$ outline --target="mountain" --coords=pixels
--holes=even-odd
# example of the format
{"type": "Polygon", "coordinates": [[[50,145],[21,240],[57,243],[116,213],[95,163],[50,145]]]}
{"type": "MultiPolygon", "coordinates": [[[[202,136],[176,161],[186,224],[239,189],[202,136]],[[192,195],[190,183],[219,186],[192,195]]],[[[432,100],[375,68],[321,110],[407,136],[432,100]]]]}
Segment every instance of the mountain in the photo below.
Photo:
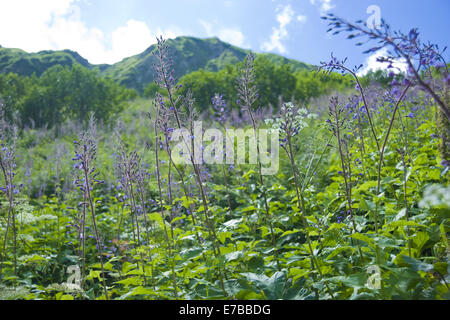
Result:
{"type": "MultiPolygon", "coordinates": [[[[202,39],[191,37],[178,37],[178,38],[166,40],[174,63],[175,76],[179,78],[189,73],[200,69],[204,69],[210,71],[217,71],[229,64],[234,64],[244,60],[245,57],[251,50],[246,50],[221,41],[217,38],[202,39]]],[[[156,75],[153,66],[157,59],[153,55],[157,48],[156,44],[151,46],[142,53],[125,59],[111,66],[104,71],[104,75],[114,79],[125,86],[137,89],[141,91],[145,85],[152,82],[156,75]]],[[[271,61],[277,64],[287,63],[292,65],[293,71],[302,69],[311,70],[313,66],[274,54],[264,53],[263,55],[271,61]]]]}
{"type": "MultiPolygon", "coordinates": [[[[142,53],[126,58],[119,62],[112,65],[95,65],[91,64],[77,53],[69,50],[57,51],[42,51],[35,53],[28,53],[19,49],[13,49],[0,47],[0,73],[7,73],[11,72],[27,76],[35,73],[38,77],[47,69],[58,64],[65,66],[70,66],[74,64],[79,64],[90,69],[98,69],[102,76],[111,78],[125,86],[136,89],[141,92],[146,85],[154,80],[156,75],[153,66],[156,60],[152,53],[156,51],[157,45],[152,45],[142,53]]],[[[174,62],[175,76],[179,78],[184,75],[202,68],[211,71],[217,71],[229,64],[241,62],[250,51],[223,42],[217,38],[202,39],[191,37],[176,37],[178,38],[166,40],[174,62]]],[[[277,64],[290,64],[294,70],[311,70],[313,66],[274,54],[262,53],[268,59],[277,64]]]]}
{"type": "Polygon", "coordinates": [[[69,50],[57,51],[42,51],[35,53],[28,53],[20,49],[5,48],[0,46],[0,73],[8,73],[13,72],[25,76],[29,76],[35,73],[39,76],[49,68],[55,65],[70,66],[74,64],[79,64],[88,68],[92,68],[91,64],[77,53],[69,50]]]}
{"type": "MultiPolygon", "coordinates": [[[[175,76],[179,78],[184,75],[201,68],[216,71],[222,68],[227,64],[232,64],[243,60],[247,53],[246,51],[223,42],[216,38],[206,39],[201,39],[189,37],[177,37],[179,38],[167,40],[167,44],[174,63],[175,76]]],[[[156,57],[152,55],[158,47],[155,43],[142,53],[125,59],[113,65],[104,71],[104,75],[115,79],[125,86],[135,88],[139,90],[154,79],[156,75],[153,66],[156,61],[156,57]]]]}

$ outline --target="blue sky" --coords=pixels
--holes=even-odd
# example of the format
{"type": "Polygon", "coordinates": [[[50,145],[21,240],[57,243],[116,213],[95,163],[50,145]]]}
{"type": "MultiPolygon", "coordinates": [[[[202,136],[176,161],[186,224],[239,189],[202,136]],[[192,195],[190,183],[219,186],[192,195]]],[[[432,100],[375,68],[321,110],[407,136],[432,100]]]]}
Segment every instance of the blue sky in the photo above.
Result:
{"type": "Polygon", "coordinates": [[[69,49],[77,51],[92,63],[114,63],[128,56],[142,52],[155,41],[155,36],[161,34],[169,38],[184,35],[194,36],[203,38],[216,36],[227,42],[259,52],[272,52],[312,64],[328,59],[331,52],[340,57],[348,57],[351,64],[364,64],[376,67],[375,59],[362,54],[361,48],[354,46],[355,41],[345,40],[343,36],[332,36],[326,33],[327,25],[320,17],[322,13],[331,12],[353,21],[359,19],[366,20],[369,16],[367,9],[371,4],[380,7],[382,17],[395,28],[406,32],[413,27],[418,27],[423,38],[444,46],[448,44],[450,1],[446,0],[235,0],[22,0],[0,0],[0,46],[20,48],[32,52],[47,49],[69,49]]]}

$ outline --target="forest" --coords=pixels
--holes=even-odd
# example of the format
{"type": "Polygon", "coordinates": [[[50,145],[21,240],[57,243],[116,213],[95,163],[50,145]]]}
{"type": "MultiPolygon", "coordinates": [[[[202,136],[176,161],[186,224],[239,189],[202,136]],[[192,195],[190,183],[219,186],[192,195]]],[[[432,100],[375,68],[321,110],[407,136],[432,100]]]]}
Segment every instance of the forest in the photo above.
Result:
{"type": "Polygon", "coordinates": [[[0,72],[0,257],[0,300],[405,300],[448,300],[450,276],[448,239],[450,210],[450,123],[448,66],[443,49],[420,38],[419,30],[393,31],[385,21],[376,31],[361,21],[354,23],[331,14],[324,17],[333,32],[370,42],[369,53],[390,49],[381,59],[387,69],[363,75],[345,59],[333,57],[317,66],[302,65],[247,51],[242,59],[219,65],[217,61],[180,74],[171,40],[159,39],[151,52],[153,81],[137,86],[132,77],[117,82],[113,74],[127,75],[120,67],[105,74],[103,68],[59,63],[34,72],[0,72]],[[213,128],[226,135],[227,128],[246,130],[248,141],[231,138],[231,146],[255,148],[236,161],[211,163],[197,151],[211,150],[216,159],[224,159],[230,154],[208,144],[197,145],[195,124],[201,121],[204,129],[213,128]],[[274,174],[263,174],[268,155],[277,157],[278,169],[274,174]],[[277,136],[276,144],[262,149],[260,130],[277,136]],[[187,152],[178,154],[173,138],[180,129],[187,133],[180,138],[187,152]],[[396,71],[393,63],[401,58],[409,65],[406,73],[396,71]],[[176,161],[180,155],[186,162],[176,161]]]}

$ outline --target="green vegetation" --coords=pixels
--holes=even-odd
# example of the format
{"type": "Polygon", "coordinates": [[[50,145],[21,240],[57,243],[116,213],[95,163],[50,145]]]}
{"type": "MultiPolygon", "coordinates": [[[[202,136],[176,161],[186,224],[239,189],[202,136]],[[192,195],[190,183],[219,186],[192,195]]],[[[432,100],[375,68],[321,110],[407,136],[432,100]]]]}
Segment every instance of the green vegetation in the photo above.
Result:
{"type": "MultiPolygon", "coordinates": [[[[260,105],[266,107],[270,106],[277,108],[280,96],[290,99],[290,97],[305,103],[309,102],[311,98],[316,98],[332,91],[345,91],[353,86],[352,78],[348,76],[344,77],[338,74],[333,73],[329,75],[300,69],[295,72],[291,64],[282,64],[278,65],[271,60],[265,55],[258,55],[255,61],[256,74],[257,74],[255,83],[260,93],[258,101],[260,105]]],[[[222,93],[233,109],[238,109],[238,99],[235,87],[239,68],[244,64],[239,63],[234,65],[229,65],[217,72],[208,71],[203,69],[198,70],[186,75],[180,79],[180,83],[183,84],[183,93],[188,89],[191,90],[198,106],[203,110],[208,108],[211,104],[211,98],[216,93],[222,93]]],[[[152,93],[151,88],[155,88],[154,83],[145,90],[152,93]]]]}
{"type": "MultiPolygon", "coordinates": [[[[103,77],[110,78],[120,84],[143,93],[145,87],[156,79],[153,65],[156,61],[153,55],[156,49],[156,45],[152,45],[142,53],[125,59],[112,65],[93,65],[76,53],[70,50],[58,51],[43,51],[36,53],[27,53],[19,49],[0,48],[0,74],[16,73],[23,76],[30,76],[35,73],[38,77],[48,69],[55,65],[67,66],[80,65],[89,69],[97,69],[103,77]]],[[[224,68],[228,65],[241,62],[249,51],[224,43],[217,38],[201,39],[190,37],[180,37],[168,41],[175,64],[175,76],[179,78],[187,74],[202,68],[206,70],[215,72],[224,68]]],[[[291,65],[293,70],[311,70],[313,66],[273,54],[261,54],[277,65],[286,64],[291,65]]]]}
{"type": "Polygon", "coordinates": [[[83,58],[77,53],[69,50],[59,51],[43,51],[36,53],[28,53],[19,49],[13,49],[0,47],[0,73],[7,74],[12,72],[24,76],[31,76],[33,73],[39,76],[48,69],[56,65],[67,66],[72,66],[77,64],[88,68],[92,68],[88,61],[83,58]]]}
{"type": "MultiPolygon", "coordinates": [[[[205,299],[224,298],[216,273],[219,266],[224,269],[226,297],[242,299],[429,299],[448,299],[448,289],[443,279],[448,282],[447,239],[450,204],[448,197],[448,175],[442,167],[438,149],[439,139],[431,138],[436,132],[433,106],[427,106],[413,119],[406,116],[416,105],[406,102],[402,107],[402,120],[407,130],[402,130],[399,119],[396,123],[383,167],[382,194],[376,195],[376,145],[370,140],[368,128],[364,127],[365,155],[361,158],[360,137],[349,129],[348,152],[352,159],[352,204],[356,221],[356,233],[346,212],[344,180],[336,142],[332,141],[322,119],[308,120],[309,124],[293,141],[295,162],[299,169],[306,210],[304,216],[298,204],[288,158],[282,154],[279,174],[265,178],[271,218],[277,246],[272,248],[256,167],[248,165],[235,166],[227,175],[228,193],[225,187],[222,171],[218,166],[203,167],[212,176],[204,183],[209,193],[209,207],[216,226],[221,255],[215,258],[212,250],[199,199],[184,197],[179,176],[173,172],[173,204],[164,196],[164,220],[159,213],[156,176],[151,175],[146,185],[148,226],[142,214],[137,216],[141,227],[141,245],[137,247],[133,234],[133,210],[114,174],[114,154],[118,146],[110,131],[97,129],[98,152],[96,162],[101,179],[105,179],[105,185],[94,186],[93,193],[99,231],[104,248],[105,274],[110,299],[175,299],[171,269],[174,270],[178,298],[205,299]],[[382,290],[370,289],[368,268],[375,265],[381,269],[382,290]],[[308,233],[320,271],[310,266],[311,251],[304,241],[308,233]],[[168,260],[164,228],[168,228],[169,239],[173,246],[172,258],[168,260]],[[396,149],[400,147],[407,138],[409,152],[404,161],[396,149]],[[378,203],[380,230],[375,234],[373,217],[378,203]],[[193,223],[188,211],[194,203],[197,208],[194,215],[198,223],[193,223]],[[275,263],[275,251],[281,264],[279,270],[275,263]],[[302,217],[307,219],[309,227],[304,229],[302,217]],[[146,226],[150,243],[146,242],[146,226]],[[196,234],[205,240],[199,241],[196,234]]],[[[37,130],[26,131],[18,142],[18,174],[15,182],[24,184],[16,200],[18,264],[16,277],[13,266],[12,236],[7,243],[7,257],[3,271],[1,297],[5,299],[103,299],[102,278],[91,223],[87,223],[86,275],[82,291],[67,287],[67,268],[78,263],[78,227],[80,197],[72,185],[72,140],[77,138],[77,132],[64,128],[65,134],[53,140],[54,133],[37,130]]],[[[136,148],[150,168],[155,168],[152,126],[143,114],[149,110],[150,101],[142,100],[120,114],[122,126],[121,138],[127,141],[130,150],[136,148]],[[149,151],[144,147],[147,142],[151,144],[149,151]]],[[[8,214],[8,204],[4,197],[1,211],[3,236],[8,214]]],[[[390,108],[386,108],[375,120],[379,129],[388,124],[385,115],[390,108]]],[[[161,176],[167,177],[169,167],[167,155],[163,155],[161,162],[161,176]]],[[[185,176],[192,192],[197,195],[191,171],[188,166],[185,176]]],[[[168,189],[167,180],[162,188],[168,189]]]]}
{"type": "MultiPolygon", "coordinates": [[[[157,92],[165,94],[154,82],[156,77],[153,66],[156,62],[155,52],[158,46],[154,45],[141,54],[128,58],[111,66],[93,66],[74,52],[68,51],[55,52],[45,51],[33,54],[28,54],[21,50],[0,48],[0,91],[9,119],[16,113],[24,125],[42,126],[62,123],[66,119],[87,119],[91,111],[95,111],[99,120],[106,120],[110,115],[115,114],[125,106],[125,101],[137,95],[131,90],[126,90],[123,86],[138,89],[143,97],[153,97],[157,92]]],[[[229,45],[215,38],[202,40],[188,37],[180,37],[166,42],[174,58],[175,76],[179,77],[185,94],[187,87],[191,90],[198,106],[203,111],[210,109],[211,99],[215,93],[223,93],[232,109],[238,109],[235,87],[238,69],[242,66],[242,61],[248,51],[229,45]]],[[[327,76],[312,72],[312,66],[272,54],[258,54],[255,62],[257,70],[257,85],[261,95],[259,102],[263,107],[271,106],[277,108],[279,96],[290,97],[306,102],[332,91],[342,91],[352,86],[350,78],[334,74],[327,76]]]]}
{"type": "Polygon", "coordinates": [[[0,74],[0,95],[9,119],[12,119],[14,114],[18,115],[23,125],[42,127],[49,124],[58,125],[68,119],[79,120],[87,120],[91,112],[95,112],[100,120],[106,120],[111,116],[122,110],[127,101],[138,95],[134,90],[123,88],[111,80],[100,78],[97,72],[76,65],[72,67],[56,65],[45,71],[39,78],[34,75],[30,77],[24,77],[11,73],[7,75],[0,74]]]}
{"type": "Polygon", "coordinates": [[[449,287],[450,275],[448,238],[450,211],[449,162],[440,146],[446,138],[439,133],[447,125],[439,107],[448,99],[448,80],[435,74],[435,96],[411,85],[412,79],[372,86],[373,80],[385,81],[385,75],[375,73],[356,85],[344,62],[334,59],[321,67],[326,71],[345,70],[349,75],[310,72],[270,55],[248,55],[244,61],[237,56],[245,52],[212,39],[180,38],[168,41],[180,81],[171,78],[170,57],[162,39],[142,55],[123,60],[105,80],[99,72],[79,65],[50,67],[40,75],[22,76],[12,73],[0,75],[0,178],[0,299],[46,299],[50,300],[103,299],[131,300],[138,299],[326,299],[331,300],[386,299],[450,299],[449,287]],[[205,110],[211,111],[202,127],[245,129],[254,134],[260,127],[279,133],[279,169],[274,175],[262,176],[262,154],[258,149],[257,163],[214,164],[194,161],[195,151],[188,147],[188,164],[174,164],[173,130],[187,127],[189,142],[195,139],[194,123],[205,110]],[[159,64],[159,83],[146,85],[156,74],[149,63],[159,64]],[[111,78],[143,91],[145,98],[115,82],[111,78]],[[264,106],[262,115],[255,111],[260,106],[264,106]],[[200,46],[202,54],[192,55],[200,46]],[[155,49],[160,55],[150,56],[155,49]]]}
{"type": "MultiPolygon", "coordinates": [[[[207,71],[216,72],[225,68],[243,61],[244,57],[248,54],[249,50],[242,49],[223,42],[216,38],[204,39],[200,39],[189,37],[177,37],[179,38],[167,41],[174,63],[175,77],[181,78],[183,76],[198,70],[203,69],[207,71]]],[[[144,87],[155,79],[156,74],[153,68],[156,59],[153,55],[157,48],[157,45],[153,45],[144,52],[138,55],[128,58],[112,66],[104,71],[104,75],[112,78],[124,85],[142,92],[144,87]]],[[[290,65],[293,71],[300,70],[312,70],[313,66],[293,60],[284,58],[274,54],[259,54],[278,66],[286,64],[290,65]]]]}

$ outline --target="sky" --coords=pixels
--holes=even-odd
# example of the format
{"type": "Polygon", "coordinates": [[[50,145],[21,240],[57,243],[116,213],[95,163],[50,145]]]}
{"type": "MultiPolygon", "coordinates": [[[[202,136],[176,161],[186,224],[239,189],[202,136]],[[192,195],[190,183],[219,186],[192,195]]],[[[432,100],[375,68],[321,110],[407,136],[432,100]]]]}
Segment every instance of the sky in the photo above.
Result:
{"type": "Polygon", "coordinates": [[[353,21],[360,19],[366,21],[373,13],[368,7],[377,6],[380,14],[393,28],[407,32],[414,27],[419,28],[422,39],[444,46],[448,45],[450,26],[450,0],[238,0],[30,0],[0,0],[0,45],[4,47],[20,48],[28,52],[69,49],[76,51],[93,64],[107,63],[111,64],[143,51],[156,41],[156,36],[161,35],[166,38],[181,36],[192,36],[201,38],[216,37],[237,46],[259,52],[270,52],[315,65],[330,58],[332,52],[338,58],[348,57],[350,65],[364,64],[364,70],[380,68],[375,57],[362,54],[363,49],[354,45],[357,41],[347,40],[341,35],[333,36],[327,33],[327,23],[319,17],[329,12],[353,21]]]}

